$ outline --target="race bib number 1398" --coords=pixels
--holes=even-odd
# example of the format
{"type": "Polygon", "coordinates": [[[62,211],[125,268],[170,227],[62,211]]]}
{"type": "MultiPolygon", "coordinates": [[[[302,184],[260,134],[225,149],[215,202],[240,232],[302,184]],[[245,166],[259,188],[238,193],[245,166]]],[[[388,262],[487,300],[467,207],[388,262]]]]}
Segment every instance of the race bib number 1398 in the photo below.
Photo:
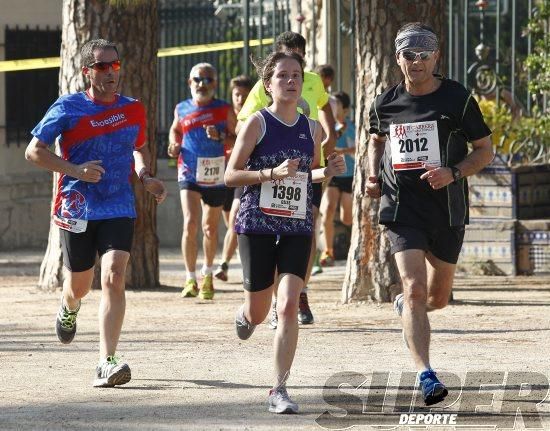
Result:
{"type": "Polygon", "coordinates": [[[260,208],[263,213],[274,216],[294,218],[305,219],[306,215],[307,191],[308,173],[301,172],[297,172],[295,177],[288,177],[283,180],[274,180],[262,184],[260,195],[260,208]]]}

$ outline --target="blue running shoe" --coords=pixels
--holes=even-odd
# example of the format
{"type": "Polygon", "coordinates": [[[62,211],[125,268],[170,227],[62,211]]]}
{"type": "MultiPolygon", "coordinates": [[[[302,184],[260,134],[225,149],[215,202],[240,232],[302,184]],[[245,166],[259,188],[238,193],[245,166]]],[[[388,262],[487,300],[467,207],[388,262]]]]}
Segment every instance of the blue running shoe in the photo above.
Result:
{"type": "Polygon", "coordinates": [[[444,400],[448,393],[448,391],[446,388],[439,380],[436,376],[436,374],[432,369],[424,371],[420,375],[420,384],[422,391],[423,398],[426,406],[429,406],[440,402],[444,400]]]}

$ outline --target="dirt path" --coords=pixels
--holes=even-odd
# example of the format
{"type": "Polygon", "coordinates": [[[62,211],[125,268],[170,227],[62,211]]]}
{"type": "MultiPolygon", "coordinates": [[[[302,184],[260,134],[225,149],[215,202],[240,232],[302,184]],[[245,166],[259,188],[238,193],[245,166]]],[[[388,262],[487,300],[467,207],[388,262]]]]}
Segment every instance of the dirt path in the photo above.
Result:
{"type": "MultiPolygon", "coordinates": [[[[162,250],[161,278],[164,288],[153,292],[128,292],[126,317],[119,352],[132,368],[133,380],[119,389],[93,389],[91,383],[97,356],[97,313],[99,292],[94,291],[86,298],[79,315],[77,336],[71,345],[64,346],[57,341],[53,325],[60,295],[38,292],[34,287],[40,256],[32,253],[0,254],[0,370],[2,378],[0,397],[0,429],[71,430],[289,429],[321,429],[316,420],[326,409],[344,418],[325,422],[325,426],[344,428],[355,424],[360,429],[368,429],[376,422],[359,409],[353,417],[335,406],[353,406],[354,400],[335,390],[336,401],[323,397],[323,386],[337,372],[350,371],[370,378],[373,371],[392,373],[386,402],[397,395],[400,372],[414,370],[402,341],[400,324],[389,304],[339,304],[343,265],[328,269],[313,279],[310,299],[317,323],[302,328],[294,369],[289,381],[289,391],[300,406],[301,415],[280,417],[267,412],[266,399],[271,380],[271,357],[273,332],[263,324],[248,342],[239,341],[234,334],[233,314],[243,299],[238,268],[231,269],[229,283],[218,283],[215,300],[211,302],[179,298],[179,288],[183,275],[178,251],[162,250]]],[[[462,380],[470,372],[537,372],[549,378],[550,278],[462,277],[456,281],[455,304],[430,316],[433,330],[432,363],[438,370],[455,372],[462,380]]],[[[368,392],[350,391],[363,400],[366,409],[382,405],[386,386],[368,392]]],[[[507,425],[515,415],[515,406],[504,403],[499,418],[507,425]]],[[[550,416],[540,421],[531,414],[528,422],[550,430],[550,416]]],[[[468,423],[485,424],[489,430],[493,419],[479,414],[468,423]]],[[[387,423],[398,426],[399,414],[394,413],[387,423]]],[[[468,414],[459,413],[458,423],[467,424],[468,414]]],[[[550,404],[542,404],[538,411],[550,412],[550,404]]],[[[548,389],[541,383],[539,390],[548,389]]]]}

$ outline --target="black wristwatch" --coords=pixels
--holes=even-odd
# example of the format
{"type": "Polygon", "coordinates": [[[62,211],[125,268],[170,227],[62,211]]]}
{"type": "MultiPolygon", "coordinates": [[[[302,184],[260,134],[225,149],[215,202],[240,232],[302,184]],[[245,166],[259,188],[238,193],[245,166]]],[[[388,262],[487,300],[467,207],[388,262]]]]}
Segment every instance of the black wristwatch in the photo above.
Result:
{"type": "Polygon", "coordinates": [[[452,172],[452,176],[455,183],[462,178],[462,174],[459,168],[453,166],[448,167],[450,168],[452,172]]]}

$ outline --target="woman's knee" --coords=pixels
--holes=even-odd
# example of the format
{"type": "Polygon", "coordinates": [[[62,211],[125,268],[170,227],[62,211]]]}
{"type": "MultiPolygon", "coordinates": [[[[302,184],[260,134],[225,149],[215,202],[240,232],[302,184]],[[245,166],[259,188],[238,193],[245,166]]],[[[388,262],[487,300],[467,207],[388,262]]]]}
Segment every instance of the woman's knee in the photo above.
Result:
{"type": "Polygon", "coordinates": [[[277,313],[279,321],[289,321],[297,319],[297,314],[299,302],[299,297],[293,298],[286,296],[277,300],[277,313]]]}

